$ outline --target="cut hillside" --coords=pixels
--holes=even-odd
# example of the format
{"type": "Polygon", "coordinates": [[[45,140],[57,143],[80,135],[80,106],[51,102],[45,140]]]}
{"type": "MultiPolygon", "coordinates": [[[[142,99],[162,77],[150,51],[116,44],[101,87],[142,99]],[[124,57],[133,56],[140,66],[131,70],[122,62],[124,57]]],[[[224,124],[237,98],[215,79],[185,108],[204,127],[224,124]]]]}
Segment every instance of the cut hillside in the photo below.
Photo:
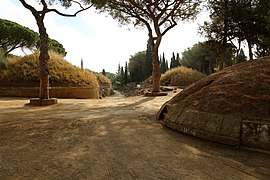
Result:
{"type": "MultiPolygon", "coordinates": [[[[38,61],[39,53],[33,53],[35,54],[28,55],[21,58],[19,57],[15,57],[7,59],[6,69],[0,71],[0,87],[39,87],[39,66],[38,61]]],[[[80,68],[74,66],[65,60],[61,55],[51,52],[50,53],[49,69],[50,73],[50,86],[53,87],[99,87],[98,82],[96,76],[92,73],[88,71],[81,70],[80,68]]]]}
{"type": "Polygon", "coordinates": [[[265,57],[257,60],[250,61],[233,66],[211,75],[193,84],[185,89],[169,101],[166,104],[177,105],[179,110],[183,108],[217,114],[236,115],[244,117],[249,117],[270,118],[270,57],[265,57]]]}
{"type": "Polygon", "coordinates": [[[170,86],[178,86],[183,87],[188,86],[193,83],[205,77],[206,75],[196,70],[191,69],[186,67],[181,66],[179,67],[178,67],[168,71],[161,76],[161,85],[170,86]]]}

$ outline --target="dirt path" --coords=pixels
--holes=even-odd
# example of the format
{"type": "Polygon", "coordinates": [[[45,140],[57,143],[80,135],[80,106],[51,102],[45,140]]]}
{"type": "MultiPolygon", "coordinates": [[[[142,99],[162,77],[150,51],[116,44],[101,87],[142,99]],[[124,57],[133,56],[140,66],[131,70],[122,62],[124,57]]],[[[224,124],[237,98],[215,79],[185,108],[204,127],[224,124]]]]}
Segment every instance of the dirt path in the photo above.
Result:
{"type": "Polygon", "coordinates": [[[29,99],[20,99],[0,98],[0,179],[110,179],[204,179],[244,179],[270,179],[270,155],[243,150],[202,140],[175,132],[164,127],[154,120],[154,116],[161,105],[173,96],[171,93],[168,97],[133,97],[129,98],[113,97],[97,100],[60,99],[58,105],[46,107],[33,107],[26,105],[29,99]]]}

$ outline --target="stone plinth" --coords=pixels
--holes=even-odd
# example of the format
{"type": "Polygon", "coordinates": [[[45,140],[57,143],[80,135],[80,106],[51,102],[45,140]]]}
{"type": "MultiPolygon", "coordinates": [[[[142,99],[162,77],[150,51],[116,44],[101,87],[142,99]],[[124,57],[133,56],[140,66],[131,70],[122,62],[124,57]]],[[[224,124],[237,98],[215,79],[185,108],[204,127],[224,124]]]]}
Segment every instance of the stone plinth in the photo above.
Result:
{"type": "Polygon", "coordinates": [[[58,102],[56,98],[44,99],[40,100],[39,98],[31,98],[30,101],[30,105],[39,106],[46,106],[50,105],[57,104],[57,102],[58,102]]]}

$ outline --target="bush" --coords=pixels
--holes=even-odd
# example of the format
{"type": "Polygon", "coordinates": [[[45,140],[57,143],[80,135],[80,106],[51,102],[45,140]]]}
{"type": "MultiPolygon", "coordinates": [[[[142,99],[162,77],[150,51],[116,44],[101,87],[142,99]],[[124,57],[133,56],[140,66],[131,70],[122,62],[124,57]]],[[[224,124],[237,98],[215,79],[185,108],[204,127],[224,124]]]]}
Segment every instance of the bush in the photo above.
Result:
{"type": "Polygon", "coordinates": [[[180,66],[182,67],[178,67],[166,72],[166,73],[161,76],[161,85],[174,86],[187,86],[205,77],[206,75],[199,72],[200,71],[194,70],[186,67],[180,66]]]}

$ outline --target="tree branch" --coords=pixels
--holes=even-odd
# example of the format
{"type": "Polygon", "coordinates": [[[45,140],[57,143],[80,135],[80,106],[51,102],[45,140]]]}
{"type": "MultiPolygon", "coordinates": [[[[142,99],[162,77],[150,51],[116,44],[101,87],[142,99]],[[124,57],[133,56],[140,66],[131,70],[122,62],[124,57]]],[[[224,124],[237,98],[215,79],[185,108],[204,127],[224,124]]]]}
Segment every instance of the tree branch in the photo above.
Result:
{"type": "Polygon", "coordinates": [[[93,4],[85,8],[83,8],[79,10],[73,14],[67,14],[59,12],[57,9],[48,9],[47,13],[48,12],[54,12],[58,14],[59,15],[66,17],[74,17],[79,13],[86,10],[90,9],[93,5],[93,4]]]}

